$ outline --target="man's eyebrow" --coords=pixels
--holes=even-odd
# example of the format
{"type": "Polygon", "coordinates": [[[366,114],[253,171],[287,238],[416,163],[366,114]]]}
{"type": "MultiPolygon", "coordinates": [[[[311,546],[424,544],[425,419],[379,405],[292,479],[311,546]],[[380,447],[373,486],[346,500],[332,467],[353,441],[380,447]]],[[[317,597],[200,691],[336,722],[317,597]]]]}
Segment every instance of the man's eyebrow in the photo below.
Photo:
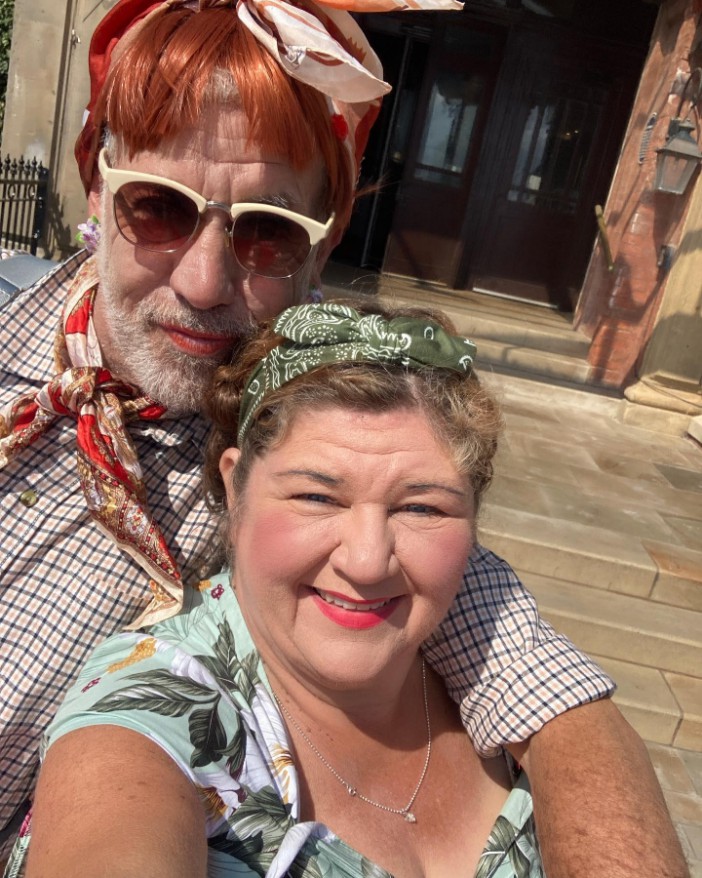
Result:
{"type": "Polygon", "coordinates": [[[275,477],[302,476],[311,480],[331,487],[343,484],[344,479],[339,479],[317,471],[304,469],[292,469],[274,473],[275,477]]]}
{"type": "Polygon", "coordinates": [[[290,210],[295,210],[301,203],[299,198],[295,199],[289,193],[280,193],[280,194],[265,196],[255,196],[244,200],[254,203],[275,206],[290,210]]]}

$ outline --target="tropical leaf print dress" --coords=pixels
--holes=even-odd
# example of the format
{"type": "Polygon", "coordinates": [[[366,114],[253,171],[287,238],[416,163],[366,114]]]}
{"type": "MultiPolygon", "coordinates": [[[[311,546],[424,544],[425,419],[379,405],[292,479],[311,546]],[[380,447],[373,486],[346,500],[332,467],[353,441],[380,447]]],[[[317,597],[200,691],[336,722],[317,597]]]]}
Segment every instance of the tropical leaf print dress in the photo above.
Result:
{"type": "MultiPolygon", "coordinates": [[[[307,878],[393,878],[388,873],[352,849],[321,823],[299,821],[299,784],[282,717],[272,696],[259,657],[245,625],[226,574],[203,583],[199,592],[192,591],[188,608],[178,616],[138,632],[127,632],[107,639],[94,652],[48,730],[46,744],[75,729],[98,724],[120,725],[145,735],[167,752],[195,786],[207,811],[208,878],[246,878],[252,876],[307,878]]],[[[533,825],[531,797],[524,783],[517,782],[498,817],[478,865],[475,878],[543,878],[533,825]]],[[[6,875],[21,877],[30,837],[26,833],[17,844],[6,875]]]]}

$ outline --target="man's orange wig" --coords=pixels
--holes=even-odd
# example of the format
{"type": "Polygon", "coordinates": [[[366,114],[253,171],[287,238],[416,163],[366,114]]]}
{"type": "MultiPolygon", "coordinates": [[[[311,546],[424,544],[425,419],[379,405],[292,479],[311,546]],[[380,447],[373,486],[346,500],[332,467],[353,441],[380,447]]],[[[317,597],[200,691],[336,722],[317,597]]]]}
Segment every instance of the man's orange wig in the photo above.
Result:
{"type": "Polygon", "coordinates": [[[91,90],[90,116],[76,144],[76,156],[86,192],[90,189],[95,166],[95,158],[106,125],[131,153],[153,149],[193,125],[211,97],[207,90],[218,70],[230,73],[238,89],[238,98],[250,124],[250,140],[265,151],[284,158],[298,170],[320,154],[327,170],[327,210],[335,212],[343,228],[352,208],[354,171],[350,166],[350,156],[333,124],[325,97],[320,92],[286,75],[279,65],[239,21],[232,8],[219,6],[198,11],[187,6],[170,6],[145,0],[122,0],[103,20],[96,30],[90,48],[91,90]],[[161,7],[162,14],[148,14],[161,7]]]}

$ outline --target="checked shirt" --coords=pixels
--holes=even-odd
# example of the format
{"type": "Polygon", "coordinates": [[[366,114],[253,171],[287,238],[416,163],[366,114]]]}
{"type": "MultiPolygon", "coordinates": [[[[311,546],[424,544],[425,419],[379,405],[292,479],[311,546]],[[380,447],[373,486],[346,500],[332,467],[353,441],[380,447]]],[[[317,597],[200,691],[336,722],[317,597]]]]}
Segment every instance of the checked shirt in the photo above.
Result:
{"type": "MultiPolygon", "coordinates": [[[[90,652],[102,639],[135,619],[151,598],[146,574],[95,525],[86,509],[75,466],[75,421],[64,417],[0,471],[0,837],[30,795],[38,765],[38,740],[90,652]]],[[[613,683],[598,667],[540,619],[534,601],[505,562],[478,545],[469,561],[463,589],[439,632],[426,647],[427,660],[446,678],[451,697],[460,702],[463,719],[478,751],[487,756],[506,743],[525,739],[557,714],[612,693],[613,683]]],[[[216,524],[204,505],[199,475],[207,427],[199,417],[128,424],[142,467],[148,503],[189,585],[212,573],[216,524]]],[[[0,406],[31,388],[38,388],[52,375],[54,337],[68,285],[87,255],[83,252],[69,259],[31,289],[15,298],[0,312],[0,406]]]]}

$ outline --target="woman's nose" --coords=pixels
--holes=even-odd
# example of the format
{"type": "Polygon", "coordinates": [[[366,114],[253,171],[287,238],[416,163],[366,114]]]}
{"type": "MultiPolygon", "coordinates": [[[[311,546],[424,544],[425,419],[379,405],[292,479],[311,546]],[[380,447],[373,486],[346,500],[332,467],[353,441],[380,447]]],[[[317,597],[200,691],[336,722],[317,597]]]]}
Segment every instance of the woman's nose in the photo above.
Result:
{"type": "Polygon", "coordinates": [[[343,516],[338,543],[330,558],[332,564],[337,572],[349,581],[360,586],[373,585],[394,576],[399,570],[399,563],[395,553],[395,539],[392,525],[386,510],[374,508],[352,508],[343,516]]]}
{"type": "Polygon", "coordinates": [[[187,246],[174,254],[175,264],[171,273],[170,282],[173,291],[188,302],[194,309],[205,310],[233,304],[241,295],[240,291],[242,271],[232,253],[230,239],[226,229],[227,216],[219,211],[211,211],[203,218],[197,233],[187,246]]]}

